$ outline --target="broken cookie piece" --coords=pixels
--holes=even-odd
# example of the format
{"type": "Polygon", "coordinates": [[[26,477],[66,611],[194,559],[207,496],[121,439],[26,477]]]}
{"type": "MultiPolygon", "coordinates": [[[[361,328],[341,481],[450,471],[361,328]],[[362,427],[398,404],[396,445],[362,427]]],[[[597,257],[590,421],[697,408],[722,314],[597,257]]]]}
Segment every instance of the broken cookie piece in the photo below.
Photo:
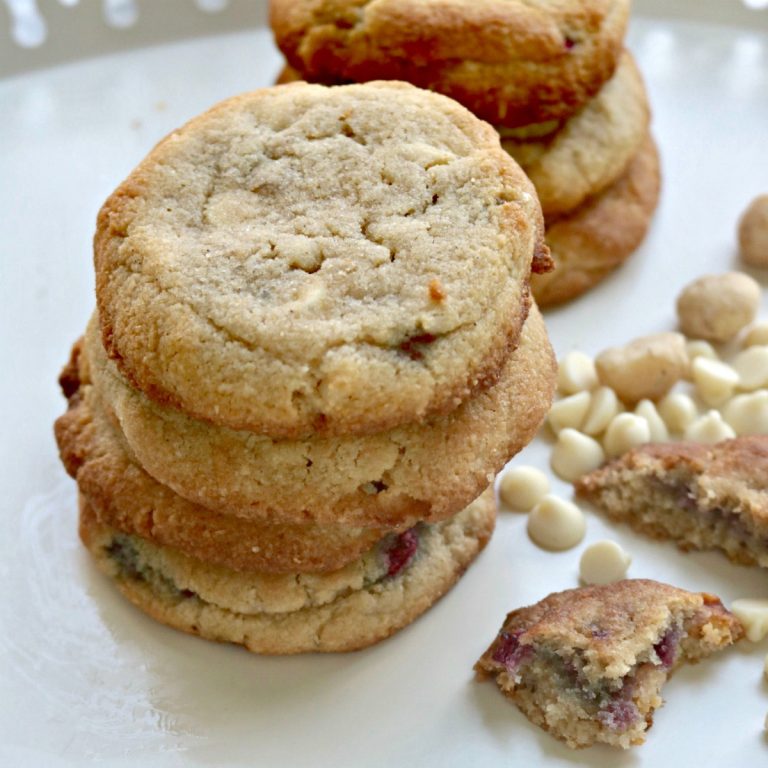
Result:
{"type": "Polygon", "coordinates": [[[673,671],[684,662],[694,662],[742,638],[744,628],[716,597],[705,593],[693,593],[651,580],[624,580],[613,584],[575,589],[549,595],[538,603],[509,613],[493,643],[474,666],[479,679],[494,678],[502,692],[534,723],[574,749],[602,743],[624,748],[643,743],[655,710],[662,705],[661,688],[673,671]]]}
{"type": "Polygon", "coordinates": [[[768,567],[768,436],[755,435],[722,441],[714,445],[705,445],[693,442],[643,445],[578,480],[575,486],[577,494],[593,503],[611,519],[626,522],[636,530],[656,538],[674,540],[681,549],[721,549],[735,562],[768,567]]]}

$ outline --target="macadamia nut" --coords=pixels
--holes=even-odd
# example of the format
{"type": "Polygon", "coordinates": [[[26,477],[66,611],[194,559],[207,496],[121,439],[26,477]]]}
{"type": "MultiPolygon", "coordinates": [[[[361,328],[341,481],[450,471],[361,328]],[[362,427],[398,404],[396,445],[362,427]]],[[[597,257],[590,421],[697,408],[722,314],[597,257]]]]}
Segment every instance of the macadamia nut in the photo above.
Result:
{"type": "Polygon", "coordinates": [[[768,193],[754,199],[742,215],[738,227],[738,234],[741,256],[745,263],[757,267],[768,267],[768,193]]]}
{"type": "Polygon", "coordinates": [[[580,429],[588,435],[595,436],[603,433],[608,425],[617,414],[623,411],[623,406],[613,390],[609,387],[601,386],[592,392],[589,408],[580,429]]]}
{"type": "Polygon", "coordinates": [[[547,417],[548,423],[553,432],[557,434],[564,428],[578,429],[582,423],[590,406],[591,396],[588,391],[581,391],[556,401],[551,407],[547,417]]]}
{"type": "Polygon", "coordinates": [[[673,433],[683,433],[688,426],[698,417],[698,409],[692,398],[686,394],[678,392],[668,393],[659,403],[658,408],[659,413],[664,420],[669,431],[673,433]]]}
{"type": "Polygon", "coordinates": [[[553,495],[547,495],[535,506],[528,517],[527,530],[530,537],[537,545],[548,550],[559,551],[569,549],[580,543],[586,533],[586,519],[580,508],[573,503],[553,495]]]}
{"type": "Polygon", "coordinates": [[[730,340],[743,328],[753,320],[758,310],[761,296],[759,284],[746,274],[734,272],[717,275],[707,275],[697,279],[685,287],[679,295],[677,301],[677,310],[680,327],[685,334],[691,337],[723,342],[730,340]]]}
{"type": "Polygon", "coordinates": [[[591,545],[584,550],[580,560],[580,579],[585,584],[603,585],[624,579],[632,559],[618,543],[608,540],[601,540],[591,545]]]}
{"type": "Polygon", "coordinates": [[[734,600],[731,607],[731,611],[739,620],[744,625],[746,636],[751,642],[758,642],[764,639],[768,634],[768,600],[764,599],[754,599],[746,598],[734,600]]]}
{"type": "Polygon", "coordinates": [[[499,485],[499,494],[504,505],[510,509],[526,512],[532,509],[549,491],[549,479],[545,473],[538,469],[530,466],[519,466],[508,469],[502,474],[499,485]]]}
{"type": "Polygon", "coordinates": [[[621,413],[612,420],[606,431],[603,442],[606,453],[609,457],[618,456],[637,446],[650,442],[650,428],[648,422],[640,416],[630,413],[621,413]]]}
{"type": "Polygon", "coordinates": [[[724,419],[733,429],[737,435],[762,434],[768,434],[768,390],[759,390],[755,392],[734,397],[723,407],[722,412],[724,419]]]}
{"type": "Polygon", "coordinates": [[[705,444],[714,444],[726,439],[732,438],[736,436],[734,431],[729,424],[724,421],[722,415],[717,410],[710,410],[690,424],[684,433],[685,439],[705,444]]]}
{"type": "Polygon", "coordinates": [[[679,380],[686,374],[689,366],[684,337],[680,333],[664,332],[639,338],[622,347],[611,348],[601,353],[594,361],[601,383],[613,388],[619,398],[626,403],[635,403],[644,398],[655,400],[663,396],[679,380]]]}
{"type": "Polygon", "coordinates": [[[635,409],[635,414],[642,417],[647,421],[650,432],[650,441],[656,443],[665,442],[669,440],[669,433],[666,424],[660,415],[656,407],[652,401],[645,399],[639,402],[635,409]]]}
{"type": "Polygon", "coordinates": [[[755,345],[749,347],[738,354],[733,360],[732,366],[739,378],[738,387],[745,390],[754,390],[768,385],[768,346],[760,345],[755,345]]]}
{"type": "Polygon", "coordinates": [[[560,362],[558,369],[558,388],[561,393],[567,395],[594,388],[598,383],[594,362],[589,356],[578,350],[570,351],[560,362]]]}
{"type": "Polygon", "coordinates": [[[601,445],[594,439],[574,429],[567,428],[560,431],[557,441],[552,451],[550,460],[552,469],[561,479],[572,482],[601,466],[605,460],[605,454],[601,445]]]}

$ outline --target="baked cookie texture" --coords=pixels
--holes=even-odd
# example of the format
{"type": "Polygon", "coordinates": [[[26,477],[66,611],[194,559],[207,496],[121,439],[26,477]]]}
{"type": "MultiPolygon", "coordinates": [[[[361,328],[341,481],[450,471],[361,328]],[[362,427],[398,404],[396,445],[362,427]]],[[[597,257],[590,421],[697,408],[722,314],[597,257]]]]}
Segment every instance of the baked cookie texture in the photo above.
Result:
{"type": "Polygon", "coordinates": [[[85,341],[87,373],[101,397],[102,410],[111,415],[116,430],[124,437],[128,453],[143,470],[184,498],[215,511],[263,523],[342,525],[395,528],[411,525],[420,520],[435,521],[455,514],[479,494],[508,460],[533,438],[549,407],[553,396],[556,365],[542,317],[534,304],[523,329],[520,344],[505,363],[497,383],[469,399],[451,413],[373,435],[342,437],[312,437],[301,440],[281,440],[206,423],[158,404],[129,386],[103,351],[95,318],[90,322],[85,341]]]}
{"type": "Polygon", "coordinates": [[[427,3],[417,0],[270,0],[271,22],[276,41],[289,63],[306,80],[331,84],[348,81],[361,82],[378,79],[401,80],[451,96],[491,124],[513,127],[566,118],[583,106],[613,73],[621,51],[629,10],[629,0],[602,0],[550,2],[543,0],[507,0],[503,2],[477,2],[473,0],[437,0],[427,3]]]}
{"type": "Polygon", "coordinates": [[[643,143],[623,175],[605,190],[588,200],[573,212],[547,222],[547,240],[555,266],[551,272],[532,276],[531,285],[534,297],[541,307],[548,307],[574,299],[592,288],[619,266],[640,246],[648,231],[659,199],[661,178],[658,150],[651,136],[647,134],[643,143]]]}
{"type": "Polygon", "coordinates": [[[519,138],[519,131],[499,129],[503,146],[518,162],[534,184],[547,220],[576,209],[588,198],[597,194],[623,175],[647,138],[650,120],[650,110],[643,80],[630,53],[625,49],[615,73],[593,98],[554,132],[541,137],[519,138]]]}
{"type": "Polygon", "coordinates": [[[735,563],[768,567],[768,436],[743,436],[711,446],[690,442],[646,445],[631,451],[582,478],[575,484],[576,492],[612,519],[628,523],[633,529],[657,539],[673,540],[682,549],[721,550],[735,563]]]}
{"type": "Polygon", "coordinates": [[[80,535],[100,569],[113,579],[122,593],[134,604],[160,622],[207,639],[241,644],[254,653],[269,654],[352,651],[374,644],[408,624],[426,610],[454,584],[490,538],[495,523],[495,503],[490,489],[454,518],[438,524],[420,526],[407,540],[402,537],[387,553],[367,556],[341,571],[332,574],[275,576],[241,574],[202,562],[100,524],[86,502],[81,504],[80,535]]]}
{"type": "Polygon", "coordinates": [[[260,571],[272,573],[310,572],[334,570],[354,560],[385,537],[391,530],[377,527],[362,528],[340,525],[321,526],[314,524],[292,525],[254,522],[216,512],[188,501],[153,479],[128,453],[119,436],[99,409],[92,388],[86,387],[82,393],[71,400],[68,412],[57,420],[55,430],[63,463],[71,476],[76,479],[80,493],[101,523],[160,545],[176,548],[192,557],[240,571],[260,571]]]}
{"type": "Polygon", "coordinates": [[[474,667],[479,679],[493,678],[501,690],[531,721],[574,749],[601,743],[623,748],[642,743],[653,722],[654,711],[662,705],[661,686],[682,663],[695,662],[739,640],[744,634],[740,622],[712,595],[687,591],[650,580],[626,580],[603,586],[586,587],[552,594],[535,604],[509,613],[496,638],[474,667]]]}
{"type": "Polygon", "coordinates": [[[94,244],[97,300],[104,346],[130,383],[153,400],[213,423],[285,438],[377,432],[451,410],[496,379],[517,342],[529,308],[528,282],[531,269],[548,266],[540,208],[531,183],[500,145],[495,131],[450,99],[402,83],[376,82],[335,88],[300,83],[253,92],[223,102],[165,138],[107,200],[99,214],[94,244]]]}

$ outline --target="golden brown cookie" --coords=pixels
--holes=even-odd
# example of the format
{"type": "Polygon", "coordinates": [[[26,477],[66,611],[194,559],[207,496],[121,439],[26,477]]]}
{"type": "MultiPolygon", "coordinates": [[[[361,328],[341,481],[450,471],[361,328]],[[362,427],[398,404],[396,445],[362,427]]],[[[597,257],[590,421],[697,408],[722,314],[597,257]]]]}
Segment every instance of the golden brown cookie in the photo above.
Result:
{"type": "Polygon", "coordinates": [[[415,620],[453,586],[490,538],[496,520],[493,493],[489,490],[455,517],[438,524],[420,526],[403,539],[378,562],[374,557],[350,566],[343,572],[324,575],[298,575],[271,577],[261,574],[241,574],[196,560],[103,525],[84,502],[81,506],[80,535],[101,570],[113,579],[123,595],[155,619],[183,631],[213,640],[242,644],[252,652],[266,654],[353,651],[376,643],[415,620]]]}
{"type": "Polygon", "coordinates": [[[104,345],[129,381],[154,400],[217,424],[283,437],[374,432],[449,411],[493,381],[516,344],[529,307],[528,282],[531,269],[547,262],[540,208],[530,182],[500,146],[496,132],[453,101],[403,83],[376,83],[331,88],[301,83],[260,90],[224,101],[161,141],[107,201],[99,214],[95,243],[96,288],[104,345]]]}
{"type": "Polygon", "coordinates": [[[719,599],[706,593],[694,593],[649,580],[626,580],[607,585],[579,588],[549,595],[538,603],[509,613],[495,640],[474,667],[480,679],[494,677],[500,689],[530,720],[573,748],[584,748],[599,742],[625,748],[642,743],[653,721],[653,712],[662,705],[661,688],[677,667],[686,662],[696,662],[742,638],[744,630],[738,620],[724,608],[719,599]]]}
{"type": "Polygon", "coordinates": [[[625,51],[613,76],[587,104],[553,133],[540,137],[520,139],[512,136],[518,132],[499,129],[503,146],[521,166],[535,185],[546,219],[572,211],[590,197],[596,195],[622,176],[648,135],[650,113],[644,83],[631,55],[625,51]]]}
{"type": "Polygon", "coordinates": [[[658,201],[660,186],[660,173],[658,152],[652,138],[648,136],[626,171],[615,183],[571,213],[547,224],[547,239],[556,268],[548,274],[533,275],[531,283],[533,293],[540,306],[547,307],[573,299],[596,285],[621,264],[638,248],[646,234],[658,201]]]}
{"type": "Polygon", "coordinates": [[[151,541],[160,546],[174,548],[194,558],[240,571],[260,571],[272,573],[315,572],[335,570],[357,559],[389,534],[389,529],[377,527],[364,528],[338,525],[319,526],[315,524],[291,525],[253,522],[215,512],[186,500],[153,479],[129,456],[126,446],[102,412],[91,386],[78,382],[70,397],[70,408],[56,422],[55,431],[64,467],[77,481],[81,495],[101,524],[151,541]]]}
{"type": "Polygon", "coordinates": [[[576,493],[592,502],[612,519],[628,523],[633,529],[656,538],[675,541],[681,549],[719,549],[736,563],[768,566],[768,436],[742,436],[713,445],[684,442],[665,444],[650,444],[633,450],[580,479],[576,484],[576,493]]]}
{"type": "Polygon", "coordinates": [[[509,358],[497,383],[464,402],[458,409],[446,415],[373,435],[283,440],[212,425],[157,404],[129,386],[103,354],[95,320],[88,327],[85,356],[97,392],[124,437],[131,453],[148,474],[186,498],[213,510],[261,522],[344,524],[362,526],[400,527],[421,520],[439,520],[456,513],[480,493],[504,464],[533,438],[552,401],[556,366],[541,315],[534,305],[524,326],[520,346],[509,358]]]}
{"type": "Polygon", "coordinates": [[[402,80],[446,94],[495,125],[518,126],[569,116],[590,99],[611,75],[620,54],[629,11],[629,0],[601,0],[550,2],[543,0],[432,0],[271,0],[271,22],[277,43],[291,66],[309,81],[329,83],[360,82],[377,79],[402,80]]]}

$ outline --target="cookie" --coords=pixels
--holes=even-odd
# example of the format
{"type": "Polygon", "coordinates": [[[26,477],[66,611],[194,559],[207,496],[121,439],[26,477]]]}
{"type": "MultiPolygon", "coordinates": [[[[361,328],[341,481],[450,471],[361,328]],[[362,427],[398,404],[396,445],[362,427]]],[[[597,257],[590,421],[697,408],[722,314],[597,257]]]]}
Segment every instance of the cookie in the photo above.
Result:
{"type": "Polygon", "coordinates": [[[162,547],[171,547],[197,559],[238,571],[275,573],[322,572],[338,569],[355,560],[390,535],[389,529],[373,527],[365,528],[337,525],[320,526],[315,524],[291,525],[252,522],[228,515],[222,515],[185,500],[152,478],[129,455],[123,441],[100,410],[92,386],[85,384],[73,393],[67,413],[57,420],[55,430],[62,460],[69,474],[77,480],[80,493],[100,523],[123,532],[149,540],[162,547]]]}
{"type": "Polygon", "coordinates": [[[455,102],[403,83],[372,83],[334,88],[299,83],[243,94],[216,106],[161,141],[101,208],[94,244],[97,298],[104,345],[130,383],[158,402],[218,424],[289,439],[313,434],[367,434],[449,411],[494,380],[516,344],[529,307],[528,282],[531,269],[548,265],[540,208],[531,184],[499,144],[498,134],[455,102]]]}
{"type": "Polygon", "coordinates": [[[209,424],[157,404],[129,386],[102,350],[95,318],[86,333],[86,356],[94,385],[126,441],[132,456],[149,474],[184,497],[213,510],[261,522],[343,524],[365,526],[401,527],[419,520],[438,520],[457,513],[482,491],[504,464],[533,438],[551,403],[556,372],[554,359],[541,315],[534,305],[525,324],[518,349],[508,359],[497,383],[464,402],[458,409],[446,415],[372,435],[281,440],[209,424]]]}
{"type": "Polygon", "coordinates": [[[548,274],[533,275],[531,283],[533,293],[540,306],[547,307],[573,299],[596,285],[621,264],[639,247],[647,232],[658,201],[660,186],[659,152],[649,135],[621,178],[596,197],[590,199],[572,213],[547,223],[547,239],[556,268],[548,274]]]}
{"type": "Polygon", "coordinates": [[[633,529],[658,539],[673,540],[681,549],[722,550],[733,562],[768,567],[768,436],[745,436],[711,445],[688,442],[646,445],[633,450],[580,479],[575,486],[578,494],[593,503],[611,519],[628,523],[633,529]]]}
{"type": "Polygon", "coordinates": [[[552,594],[536,604],[511,612],[491,645],[475,666],[479,679],[494,678],[501,689],[531,721],[574,749],[602,743],[624,748],[642,743],[653,721],[653,713],[663,702],[660,690],[670,675],[684,662],[695,662],[741,639],[744,630],[738,620],[724,608],[719,599],[706,593],[694,593],[649,580],[626,580],[607,585],[586,587],[552,594]]]}
{"type": "Polygon", "coordinates": [[[555,132],[542,137],[515,138],[516,132],[499,129],[503,146],[521,166],[536,188],[546,218],[574,210],[588,198],[605,189],[623,174],[647,137],[650,115],[647,96],[642,78],[631,55],[625,50],[614,75],[586,105],[555,132]]]}
{"type": "Polygon", "coordinates": [[[322,576],[308,575],[272,577],[256,574],[240,574],[193,559],[132,536],[128,536],[98,522],[86,503],[81,506],[80,535],[101,570],[113,579],[123,595],[159,622],[208,639],[241,644],[254,653],[273,654],[350,651],[363,648],[384,639],[416,619],[452,587],[489,540],[496,520],[493,494],[490,490],[452,519],[432,526],[422,526],[398,546],[383,565],[371,560],[352,565],[344,572],[322,576]]]}
{"type": "Polygon", "coordinates": [[[402,80],[449,95],[486,120],[497,125],[518,126],[567,117],[588,101],[613,72],[621,51],[629,10],[629,0],[598,0],[557,2],[511,0],[479,3],[468,0],[377,0],[271,0],[270,19],[276,42],[290,64],[306,80],[325,83],[360,82],[377,79],[402,80]]]}

